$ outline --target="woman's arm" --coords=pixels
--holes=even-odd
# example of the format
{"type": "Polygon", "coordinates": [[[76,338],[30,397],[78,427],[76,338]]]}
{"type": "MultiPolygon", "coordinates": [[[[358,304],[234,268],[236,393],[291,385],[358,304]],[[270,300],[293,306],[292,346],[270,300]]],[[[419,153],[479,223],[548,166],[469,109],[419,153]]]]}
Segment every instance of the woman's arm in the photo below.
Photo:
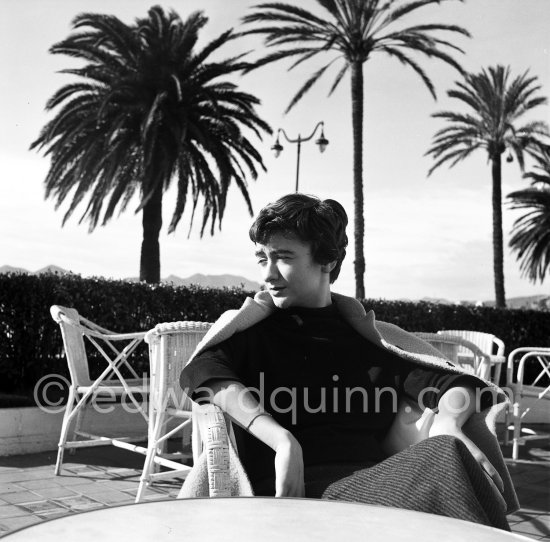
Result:
{"type": "Polygon", "coordinates": [[[474,457],[491,478],[502,493],[504,487],[501,477],[482,451],[462,432],[462,426],[475,411],[476,407],[476,394],[472,388],[464,386],[457,386],[449,388],[440,398],[438,404],[438,412],[430,429],[429,433],[429,437],[445,434],[454,436],[464,442],[468,449],[474,457]]]}
{"type": "Polygon", "coordinates": [[[240,382],[228,380],[213,380],[205,383],[201,388],[210,395],[209,401],[218,406],[231,417],[230,418],[275,451],[276,497],[304,497],[304,475],[302,449],[295,437],[287,430],[280,425],[268,414],[261,407],[250,391],[240,382]]]}

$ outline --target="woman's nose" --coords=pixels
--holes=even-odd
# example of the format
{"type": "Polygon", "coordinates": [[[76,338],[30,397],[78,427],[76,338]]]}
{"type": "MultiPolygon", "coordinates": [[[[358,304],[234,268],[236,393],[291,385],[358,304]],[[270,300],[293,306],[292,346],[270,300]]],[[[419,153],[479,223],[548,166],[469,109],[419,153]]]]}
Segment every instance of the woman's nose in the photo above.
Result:
{"type": "Polygon", "coordinates": [[[276,280],[279,276],[279,273],[275,262],[273,261],[268,260],[264,268],[264,276],[263,278],[265,282],[272,282],[276,280]]]}

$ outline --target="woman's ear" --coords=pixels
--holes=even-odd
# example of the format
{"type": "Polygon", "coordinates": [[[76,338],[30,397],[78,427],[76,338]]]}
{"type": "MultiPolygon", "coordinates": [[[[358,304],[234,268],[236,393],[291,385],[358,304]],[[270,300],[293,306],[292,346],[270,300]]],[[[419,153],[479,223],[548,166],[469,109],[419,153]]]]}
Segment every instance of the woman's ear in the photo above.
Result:
{"type": "Polygon", "coordinates": [[[321,268],[322,272],[329,274],[330,274],[337,264],[337,261],[335,260],[333,261],[322,265],[321,268]]]}

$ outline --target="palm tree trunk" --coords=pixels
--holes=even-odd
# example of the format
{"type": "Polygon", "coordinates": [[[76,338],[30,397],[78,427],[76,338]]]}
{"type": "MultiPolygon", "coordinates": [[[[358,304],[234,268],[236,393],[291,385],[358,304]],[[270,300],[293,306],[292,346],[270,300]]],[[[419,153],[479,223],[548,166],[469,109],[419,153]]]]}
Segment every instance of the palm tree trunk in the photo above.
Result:
{"type": "Polygon", "coordinates": [[[492,168],[492,195],[493,217],[493,257],[494,279],[496,308],[506,308],[504,283],[503,258],[503,241],[502,218],[501,172],[501,155],[497,154],[491,158],[492,168]]]}
{"type": "Polygon", "coordinates": [[[140,281],[144,281],[148,283],[160,283],[160,256],[159,235],[162,224],[162,185],[159,183],[157,188],[150,199],[144,207],[142,213],[143,237],[141,249],[140,270],[140,281]]]}
{"type": "Polygon", "coordinates": [[[354,227],[355,259],[354,263],[356,288],[355,297],[363,300],[365,296],[364,281],[365,266],[364,251],[364,220],[363,209],[364,205],[362,172],[363,172],[363,69],[361,61],[354,61],[351,65],[351,88],[352,110],[353,142],[353,171],[354,193],[354,227]]]}

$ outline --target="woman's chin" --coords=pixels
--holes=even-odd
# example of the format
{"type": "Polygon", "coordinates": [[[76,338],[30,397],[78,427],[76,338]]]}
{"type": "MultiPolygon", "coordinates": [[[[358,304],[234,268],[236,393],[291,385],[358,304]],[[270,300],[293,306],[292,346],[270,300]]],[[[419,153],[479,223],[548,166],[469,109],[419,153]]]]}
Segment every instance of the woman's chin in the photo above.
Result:
{"type": "Polygon", "coordinates": [[[281,309],[288,308],[293,305],[292,304],[291,299],[287,298],[289,297],[283,296],[271,295],[273,302],[276,307],[281,309]]]}

